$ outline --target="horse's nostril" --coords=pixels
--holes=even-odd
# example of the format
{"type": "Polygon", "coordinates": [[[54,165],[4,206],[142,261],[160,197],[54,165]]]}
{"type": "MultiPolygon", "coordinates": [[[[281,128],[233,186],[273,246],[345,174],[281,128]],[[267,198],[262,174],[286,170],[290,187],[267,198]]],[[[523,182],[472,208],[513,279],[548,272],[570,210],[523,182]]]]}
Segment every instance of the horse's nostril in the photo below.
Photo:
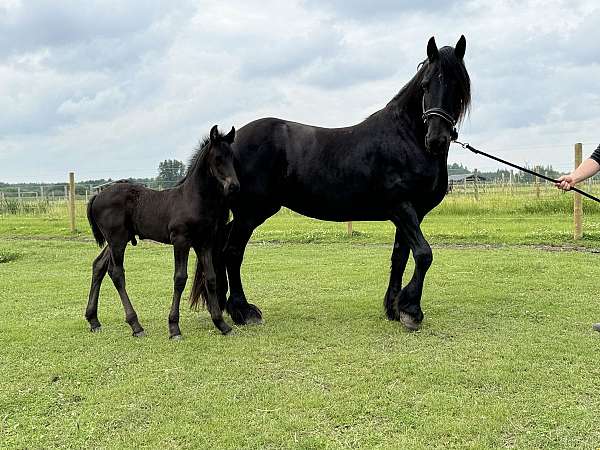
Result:
{"type": "Polygon", "coordinates": [[[229,193],[235,193],[239,192],[240,188],[239,184],[231,184],[229,187],[229,193]]]}

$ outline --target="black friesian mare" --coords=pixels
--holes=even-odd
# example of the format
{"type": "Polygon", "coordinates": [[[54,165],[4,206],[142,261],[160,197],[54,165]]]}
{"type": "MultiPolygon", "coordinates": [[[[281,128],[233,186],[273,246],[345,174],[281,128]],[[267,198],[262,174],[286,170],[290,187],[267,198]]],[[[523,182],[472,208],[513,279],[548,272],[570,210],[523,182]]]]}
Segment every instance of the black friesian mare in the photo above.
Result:
{"type": "Polygon", "coordinates": [[[427,58],[420,66],[416,74],[385,107],[356,126],[331,129],[312,126],[274,118],[265,118],[249,123],[239,130],[233,147],[236,171],[241,185],[241,191],[232,204],[233,220],[229,225],[229,237],[224,251],[230,292],[226,310],[237,324],[260,322],[262,318],[260,310],[247,302],[241,282],[240,270],[246,245],[254,229],[284,206],[309,217],[332,221],[370,221],[391,220],[396,227],[395,241],[391,260],[391,275],[384,303],[388,319],[401,321],[408,329],[417,329],[424,316],[420,306],[424,277],[432,262],[432,252],[420,229],[420,224],[425,215],[441,202],[447,191],[447,156],[451,140],[456,138],[455,126],[467,113],[470,103],[470,80],[463,61],[467,41],[462,35],[455,48],[449,47],[437,48],[434,38],[430,39],[427,48],[427,58]],[[410,251],[414,254],[415,270],[411,281],[402,289],[402,277],[410,251]]]}
{"type": "Polygon", "coordinates": [[[124,254],[128,242],[136,245],[136,237],[173,245],[175,266],[173,299],[168,321],[170,338],[178,339],[181,335],[179,324],[179,308],[181,296],[187,282],[187,267],[189,251],[193,248],[197,256],[196,272],[191,297],[193,306],[202,297],[216,327],[225,335],[232,329],[222,318],[224,303],[220,305],[218,299],[226,296],[226,279],[217,279],[213,261],[213,247],[222,247],[224,228],[229,215],[228,195],[239,192],[239,183],[234,168],[231,145],[235,136],[235,128],[224,136],[219,133],[216,124],[211,130],[209,138],[204,139],[194,154],[185,177],[176,187],[162,191],[157,191],[125,181],[118,182],[99,193],[88,202],[87,214],[94,236],[100,248],[107,244],[93,263],[92,281],[88,304],[85,315],[93,332],[100,330],[101,325],[97,317],[98,301],[101,283],[107,271],[120,296],[125,312],[126,322],[131,326],[134,336],[143,336],[144,332],[125,289],[124,254]]]}

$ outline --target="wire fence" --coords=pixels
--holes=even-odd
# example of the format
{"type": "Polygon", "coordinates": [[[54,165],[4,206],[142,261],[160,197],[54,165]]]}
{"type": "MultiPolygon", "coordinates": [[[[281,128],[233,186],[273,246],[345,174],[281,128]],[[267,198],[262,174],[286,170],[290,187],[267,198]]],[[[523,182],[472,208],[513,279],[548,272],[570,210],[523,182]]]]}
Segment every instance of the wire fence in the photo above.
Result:
{"type": "MultiPolygon", "coordinates": [[[[503,214],[566,213],[573,213],[573,202],[572,195],[558,190],[550,182],[528,183],[514,183],[478,180],[449,183],[449,191],[443,202],[434,212],[445,214],[503,214]]],[[[43,197],[22,192],[20,197],[11,195],[0,196],[0,215],[28,215],[37,216],[46,215],[54,217],[67,217],[69,209],[69,195],[48,194],[43,197]]],[[[92,194],[88,190],[75,196],[76,217],[84,217],[87,202],[92,194]]],[[[595,195],[600,195],[600,180],[588,180],[578,187],[595,195]]],[[[593,202],[586,202],[584,206],[587,213],[600,213],[600,204],[593,202]]],[[[167,188],[164,184],[160,185],[156,184],[153,188],[160,189],[167,188]]]]}

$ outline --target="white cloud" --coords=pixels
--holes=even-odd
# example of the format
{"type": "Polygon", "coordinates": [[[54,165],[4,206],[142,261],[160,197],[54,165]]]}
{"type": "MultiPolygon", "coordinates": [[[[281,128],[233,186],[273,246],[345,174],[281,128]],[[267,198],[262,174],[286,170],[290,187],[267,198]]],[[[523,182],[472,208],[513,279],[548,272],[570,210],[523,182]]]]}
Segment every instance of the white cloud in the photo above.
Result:
{"type": "MultiPolygon", "coordinates": [[[[136,2],[97,1],[93,2],[0,1],[0,107],[4,113],[0,125],[0,181],[37,180],[63,180],[68,170],[75,170],[79,179],[154,175],[159,160],[175,157],[186,160],[198,138],[217,122],[223,129],[269,115],[324,126],[350,126],[386,104],[415,73],[417,64],[424,59],[427,39],[434,34],[439,45],[454,45],[461,33],[467,36],[467,64],[473,83],[473,113],[463,127],[462,138],[517,161],[570,167],[574,141],[600,142],[600,94],[596,88],[600,72],[600,54],[595,34],[600,24],[600,9],[595,1],[516,1],[486,2],[482,0],[409,2],[384,0],[371,2],[327,0],[268,1],[136,2]]],[[[453,148],[450,159],[483,169],[493,167],[492,163],[453,148]]]]}

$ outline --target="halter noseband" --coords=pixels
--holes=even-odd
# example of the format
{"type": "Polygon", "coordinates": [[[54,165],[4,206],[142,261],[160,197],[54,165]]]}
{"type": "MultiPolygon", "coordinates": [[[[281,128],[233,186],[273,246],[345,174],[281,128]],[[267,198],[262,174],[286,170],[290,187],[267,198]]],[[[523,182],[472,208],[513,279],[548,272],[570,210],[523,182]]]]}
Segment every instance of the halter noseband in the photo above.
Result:
{"type": "Polygon", "coordinates": [[[426,124],[431,116],[436,116],[441,118],[450,124],[452,128],[451,140],[454,141],[458,138],[458,133],[456,127],[456,121],[448,112],[441,108],[434,107],[434,108],[425,109],[425,99],[423,95],[422,102],[422,107],[423,111],[422,118],[424,123],[426,124]]]}

